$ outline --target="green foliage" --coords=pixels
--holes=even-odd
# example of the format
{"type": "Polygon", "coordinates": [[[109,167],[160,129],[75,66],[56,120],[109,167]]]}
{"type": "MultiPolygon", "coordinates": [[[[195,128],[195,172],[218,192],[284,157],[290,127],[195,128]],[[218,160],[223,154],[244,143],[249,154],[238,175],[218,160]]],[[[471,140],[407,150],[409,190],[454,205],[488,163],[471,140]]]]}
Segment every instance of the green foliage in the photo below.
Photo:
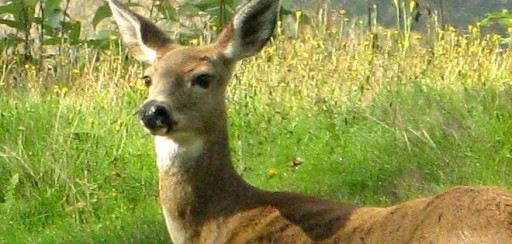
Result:
{"type": "Polygon", "coordinates": [[[498,12],[488,13],[484,19],[480,21],[480,24],[484,26],[490,26],[493,22],[497,22],[502,25],[509,27],[512,27],[512,13],[507,10],[502,10],[504,11],[498,12]]]}
{"type": "Polygon", "coordinates": [[[498,12],[488,13],[485,18],[478,22],[481,26],[489,27],[490,26],[495,23],[499,23],[498,24],[507,28],[508,32],[508,37],[504,37],[503,39],[503,43],[512,44],[512,12],[509,12],[509,11],[505,9],[500,12],[498,12]]]}
{"type": "Polygon", "coordinates": [[[33,55],[32,50],[34,41],[31,40],[30,33],[33,28],[38,27],[41,33],[39,38],[43,45],[59,45],[65,42],[76,46],[79,42],[81,27],[81,23],[76,21],[70,20],[65,10],[60,7],[64,1],[60,0],[47,0],[43,2],[34,0],[22,0],[20,1],[6,1],[5,5],[0,7],[0,16],[12,16],[12,20],[4,18],[0,19],[0,23],[12,28],[16,31],[15,34],[11,34],[4,38],[2,49],[6,49],[17,44],[23,44],[25,53],[25,58],[31,59],[33,55]],[[37,13],[36,10],[37,6],[42,6],[37,13]]]}
{"type": "Polygon", "coordinates": [[[107,3],[105,3],[105,4],[99,7],[96,11],[93,17],[92,22],[93,28],[96,29],[99,23],[106,18],[110,17],[112,14],[109,7],[107,3]]]}
{"type": "MultiPolygon", "coordinates": [[[[0,24],[10,28],[15,31],[7,35],[2,39],[0,49],[5,50],[22,44],[25,59],[31,59],[46,55],[44,47],[53,46],[57,46],[60,51],[64,45],[76,46],[84,44],[98,48],[108,47],[108,40],[111,36],[112,32],[108,30],[100,32],[94,40],[89,40],[81,39],[82,33],[82,23],[73,19],[67,12],[68,8],[71,4],[72,0],[7,0],[3,6],[0,6],[0,24]],[[30,35],[30,34],[33,29],[39,30],[39,47],[30,35]],[[39,53],[33,53],[36,48],[39,53]]],[[[127,4],[131,7],[145,7],[151,10],[156,10],[156,15],[152,17],[157,21],[163,20],[178,22],[181,17],[186,16],[196,16],[201,12],[210,16],[210,21],[216,21],[219,26],[223,26],[233,13],[235,4],[235,0],[226,0],[221,2],[209,0],[190,0],[188,1],[182,1],[178,11],[167,1],[152,1],[152,6],[145,6],[135,3],[127,4]]],[[[106,3],[96,9],[92,18],[92,26],[96,29],[101,22],[111,16],[108,6],[106,3]]],[[[188,38],[202,34],[204,30],[201,30],[187,37],[188,38]]]]}

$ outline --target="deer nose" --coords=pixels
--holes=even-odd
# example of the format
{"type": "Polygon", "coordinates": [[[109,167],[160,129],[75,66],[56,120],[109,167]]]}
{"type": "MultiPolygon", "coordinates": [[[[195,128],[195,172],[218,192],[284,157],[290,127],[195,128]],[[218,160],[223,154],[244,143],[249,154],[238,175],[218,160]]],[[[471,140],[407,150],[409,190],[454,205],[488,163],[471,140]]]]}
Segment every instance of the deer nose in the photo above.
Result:
{"type": "Polygon", "coordinates": [[[155,101],[147,101],[141,108],[139,112],[139,119],[148,130],[153,131],[158,131],[163,129],[170,130],[175,123],[170,115],[167,110],[165,106],[159,104],[155,101]]]}

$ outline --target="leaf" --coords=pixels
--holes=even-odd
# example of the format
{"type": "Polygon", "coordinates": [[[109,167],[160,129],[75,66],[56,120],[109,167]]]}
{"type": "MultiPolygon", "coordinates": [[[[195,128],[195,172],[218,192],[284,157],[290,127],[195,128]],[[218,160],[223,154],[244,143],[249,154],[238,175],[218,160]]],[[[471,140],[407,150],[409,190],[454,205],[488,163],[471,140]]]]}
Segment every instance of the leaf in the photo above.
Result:
{"type": "Polygon", "coordinates": [[[61,37],[52,37],[54,38],[49,38],[44,40],[43,43],[43,45],[59,45],[61,43],[62,39],[61,37]]]}
{"type": "Polygon", "coordinates": [[[486,19],[483,19],[480,21],[479,22],[480,25],[484,27],[487,27],[491,25],[492,23],[492,21],[488,18],[484,18],[486,19]]]}
{"type": "Polygon", "coordinates": [[[67,35],[69,39],[70,44],[75,45],[79,43],[80,39],[81,27],[81,23],[78,21],[71,21],[63,23],[63,28],[67,33],[67,35]]]}
{"type": "Polygon", "coordinates": [[[94,14],[92,22],[93,22],[93,28],[96,29],[96,28],[101,21],[111,16],[112,16],[112,14],[108,5],[107,4],[103,4],[105,5],[99,7],[94,14]]]}
{"type": "Polygon", "coordinates": [[[178,12],[181,14],[179,15],[192,16],[197,16],[201,10],[195,5],[190,4],[186,4],[179,7],[178,12]]]}
{"type": "Polygon", "coordinates": [[[53,17],[51,16],[54,15],[54,14],[57,9],[59,13],[62,12],[60,6],[62,0],[46,0],[46,1],[43,8],[44,17],[47,18],[53,17]]]}
{"type": "Polygon", "coordinates": [[[487,27],[496,22],[503,26],[512,26],[512,13],[505,9],[500,12],[494,12],[486,14],[486,17],[478,22],[481,26],[487,27]]]}
{"type": "MultiPolygon", "coordinates": [[[[193,5],[199,9],[203,11],[208,10],[206,9],[219,8],[220,6],[219,1],[217,0],[205,0],[201,1],[197,1],[197,3],[190,3],[188,4],[193,5]]],[[[229,1],[226,1],[226,5],[229,6],[229,1]]],[[[233,1],[231,1],[231,5],[233,5],[233,1]]]]}
{"type": "Polygon", "coordinates": [[[506,37],[508,38],[503,38],[501,41],[503,45],[508,45],[512,44],[512,37],[506,37]]]}
{"type": "Polygon", "coordinates": [[[115,36],[116,32],[112,30],[105,29],[96,33],[95,39],[85,41],[86,44],[92,46],[96,48],[103,49],[109,48],[110,43],[110,38],[111,36],[115,36]]]}
{"type": "Polygon", "coordinates": [[[52,28],[56,29],[61,27],[61,23],[60,22],[61,18],[62,10],[60,7],[62,0],[47,0],[44,5],[43,10],[43,12],[44,24],[49,26],[52,28]]]}
{"type": "Polygon", "coordinates": [[[1,6],[0,7],[0,15],[3,14],[14,14],[19,12],[20,10],[21,12],[21,6],[18,4],[14,4],[12,3],[7,5],[1,6]]]}
{"type": "Polygon", "coordinates": [[[40,1],[38,0],[23,0],[23,2],[25,5],[25,6],[34,8],[37,4],[40,1]]]}
{"type": "Polygon", "coordinates": [[[291,11],[294,9],[294,4],[292,0],[283,0],[281,3],[281,8],[284,9],[291,11]]]}
{"type": "Polygon", "coordinates": [[[57,28],[61,27],[60,21],[61,17],[61,12],[60,8],[58,8],[50,10],[50,12],[46,12],[45,15],[46,16],[45,19],[47,20],[44,22],[53,28],[57,28]]]}
{"type": "Polygon", "coordinates": [[[160,4],[156,5],[155,6],[160,14],[165,18],[169,20],[176,21],[177,21],[177,17],[176,19],[177,14],[177,10],[167,1],[163,2],[160,2],[160,4]]]}
{"type": "Polygon", "coordinates": [[[84,43],[88,46],[95,47],[93,48],[100,49],[108,49],[112,47],[108,44],[110,44],[108,39],[91,39],[93,40],[82,41],[82,43],[84,43]]]}
{"type": "Polygon", "coordinates": [[[199,4],[202,0],[181,0],[183,1],[179,1],[180,5],[180,6],[185,5],[195,5],[199,4]]]}
{"type": "Polygon", "coordinates": [[[509,19],[507,18],[502,18],[498,20],[498,23],[504,26],[508,26],[509,24],[509,19]]]}
{"type": "Polygon", "coordinates": [[[0,24],[3,24],[13,28],[15,28],[20,31],[24,32],[25,27],[24,27],[23,23],[22,23],[18,21],[8,20],[4,19],[0,19],[0,24]]]}
{"type": "MultiPolygon", "coordinates": [[[[105,3],[105,4],[99,7],[94,14],[92,22],[93,22],[93,27],[96,31],[97,26],[105,19],[111,17],[112,15],[111,11],[107,3],[105,3]]],[[[139,7],[142,5],[135,3],[129,3],[128,6],[131,7],[139,7]]]]}
{"type": "MultiPolygon", "coordinates": [[[[10,33],[5,37],[1,39],[1,42],[3,47],[8,46],[13,46],[23,42],[24,41],[23,39],[19,37],[14,34],[10,33]]],[[[3,48],[2,49],[3,51],[3,48]]]]}
{"type": "Polygon", "coordinates": [[[98,40],[105,40],[105,39],[107,40],[112,36],[116,34],[116,32],[113,32],[115,31],[104,29],[106,30],[102,30],[98,32],[97,33],[95,38],[98,40]]]}

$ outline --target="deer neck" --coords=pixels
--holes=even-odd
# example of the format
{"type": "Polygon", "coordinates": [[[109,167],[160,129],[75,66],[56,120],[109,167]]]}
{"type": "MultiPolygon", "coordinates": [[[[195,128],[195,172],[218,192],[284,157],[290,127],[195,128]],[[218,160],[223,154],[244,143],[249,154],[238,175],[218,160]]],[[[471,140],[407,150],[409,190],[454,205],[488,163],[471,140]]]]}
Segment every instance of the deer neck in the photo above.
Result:
{"type": "Polygon", "coordinates": [[[159,171],[159,178],[160,198],[169,230],[175,243],[192,241],[188,238],[199,236],[200,228],[211,220],[234,213],[238,209],[246,207],[245,205],[252,204],[258,191],[243,181],[231,164],[228,135],[226,127],[221,125],[214,136],[200,137],[189,134],[176,135],[171,138],[155,136],[155,146],[157,154],[157,163],[159,171]]]}

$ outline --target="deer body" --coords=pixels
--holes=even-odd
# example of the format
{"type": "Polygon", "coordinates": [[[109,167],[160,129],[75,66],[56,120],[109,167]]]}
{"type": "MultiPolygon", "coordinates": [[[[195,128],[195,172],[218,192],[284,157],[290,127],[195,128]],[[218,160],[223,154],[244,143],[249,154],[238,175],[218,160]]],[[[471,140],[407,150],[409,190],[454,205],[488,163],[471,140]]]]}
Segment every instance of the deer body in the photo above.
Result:
{"type": "Polygon", "coordinates": [[[361,207],[324,200],[293,193],[263,191],[250,185],[238,175],[231,162],[227,126],[225,91],[236,64],[239,60],[257,54],[269,39],[276,23],[279,1],[269,0],[243,0],[230,24],[223,31],[216,43],[200,47],[187,47],[176,44],[151,22],[121,5],[115,0],[108,1],[124,42],[134,57],[151,65],[143,76],[149,90],[148,98],[141,107],[139,117],[146,130],[154,135],[158,170],[160,199],[169,234],[174,243],[442,243],[512,243],[512,194],[495,188],[485,187],[459,187],[430,198],[418,199],[387,208],[361,207]]]}
{"type": "MultiPolygon", "coordinates": [[[[220,158],[215,162],[211,161],[220,142],[199,142],[204,148],[193,157],[184,149],[185,157],[172,151],[169,160],[177,160],[178,164],[160,171],[160,195],[167,226],[174,243],[509,243],[512,239],[512,194],[495,188],[487,187],[459,187],[430,198],[417,199],[387,208],[360,207],[323,200],[292,193],[270,192],[257,189],[245,183],[228,163],[220,158]],[[215,165],[219,167],[204,167],[204,165],[215,165]],[[188,165],[191,167],[181,167],[177,165],[188,165]]],[[[159,161],[162,154],[170,151],[157,151],[159,161]]],[[[156,145],[169,142],[156,139],[156,145]]]]}

